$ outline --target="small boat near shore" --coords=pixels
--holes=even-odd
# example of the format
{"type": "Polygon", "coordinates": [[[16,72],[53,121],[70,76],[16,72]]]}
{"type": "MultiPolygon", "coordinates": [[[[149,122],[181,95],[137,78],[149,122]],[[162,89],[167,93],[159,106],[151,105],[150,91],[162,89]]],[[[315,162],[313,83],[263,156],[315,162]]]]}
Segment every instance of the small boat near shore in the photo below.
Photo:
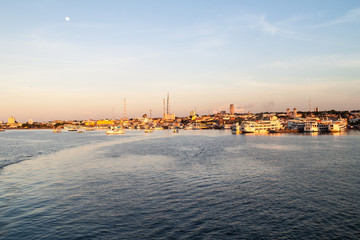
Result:
{"type": "Polygon", "coordinates": [[[116,130],[108,130],[106,131],[106,135],[120,135],[125,133],[125,131],[120,129],[116,130]]]}
{"type": "Polygon", "coordinates": [[[151,133],[155,130],[152,129],[145,129],[145,133],[151,133]]]}
{"type": "Polygon", "coordinates": [[[53,129],[53,133],[61,133],[62,132],[61,128],[55,128],[57,129],[53,129]]]}

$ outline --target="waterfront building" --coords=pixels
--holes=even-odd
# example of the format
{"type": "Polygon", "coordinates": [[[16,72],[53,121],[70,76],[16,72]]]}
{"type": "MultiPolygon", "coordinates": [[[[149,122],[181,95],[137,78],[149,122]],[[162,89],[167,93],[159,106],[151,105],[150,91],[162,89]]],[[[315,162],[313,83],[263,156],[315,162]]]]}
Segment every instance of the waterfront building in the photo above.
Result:
{"type": "Polygon", "coordinates": [[[97,126],[103,126],[114,125],[114,121],[112,120],[104,119],[106,120],[99,120],[96,122],[97,126]]]}
{"type": "Polygon", "coordinates": [[[96,125],[96,121],[95,121],[91,119],[86,121],[85,120],[85,125],[88,126],[95,126],[96,125]]]}

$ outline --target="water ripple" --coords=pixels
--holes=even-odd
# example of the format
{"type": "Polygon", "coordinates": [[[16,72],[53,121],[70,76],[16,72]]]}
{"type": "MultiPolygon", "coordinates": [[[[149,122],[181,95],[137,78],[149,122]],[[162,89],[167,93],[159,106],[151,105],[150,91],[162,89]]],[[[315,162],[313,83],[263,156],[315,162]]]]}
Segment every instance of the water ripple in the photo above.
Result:
{"type": "MultiPolygon", "coordinates": [[[[206,131],[194,134],[180,132],[176,137],[166,132],[156,132],[150,136],[137,132],[130,132],[119,138],[110,138],[99,134],[87,135],[47,135],[43,132],[34,132],[34,139],[52,136],[31,146],[30,141],[24,141],[22,147],[13,159],[27,158],[32,159],[2,169],[0,175],[0,238],[5,239],[180,239],[358,239],[360,230],[360,191],[360,151],[357,147],[358,137],[347,135],[336,138],[323,136],[319,137],[282,135],[275,138],[271,136],[233,136],[225,132],[206,131]],[[54,143],[60,139],[66,139],[70,136],[78,138],[56,148],[54,143]],[[331,148],[335,144],[342,147],[331,148]]],[[[14,149],[9,140],[8,150],[14,149]]],[[[20,138],[31,139],[31,134],[20,138]]]]}

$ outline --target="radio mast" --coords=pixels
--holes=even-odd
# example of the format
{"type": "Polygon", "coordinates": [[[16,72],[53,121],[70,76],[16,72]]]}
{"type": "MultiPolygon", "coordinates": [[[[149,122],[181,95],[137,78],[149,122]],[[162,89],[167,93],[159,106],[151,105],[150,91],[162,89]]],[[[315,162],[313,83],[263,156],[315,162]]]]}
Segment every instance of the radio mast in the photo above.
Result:
{"type": "Polygon", "coordinates": [[[167,115],[169,115],[169,91],[167,94],[167,115]]]}
{"type": "Polygon", "coordinates": [[[124,112],[123,115],[125,121],[127,117],[126,114],[126,98],[124,98],[124,112]]]}
{"type": "Polygon", "coordinates": [[[165,99],[163,99],[163,118],[165,119],[166,118],[165,105],[165,99]]]}

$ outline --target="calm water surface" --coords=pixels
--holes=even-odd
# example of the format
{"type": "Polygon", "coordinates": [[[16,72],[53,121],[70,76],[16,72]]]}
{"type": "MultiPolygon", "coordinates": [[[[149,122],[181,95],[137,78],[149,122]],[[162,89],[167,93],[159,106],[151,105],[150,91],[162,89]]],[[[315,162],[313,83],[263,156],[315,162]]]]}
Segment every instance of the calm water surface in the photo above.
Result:
{"type": "Polygon", "coordinates": [[[55,134],[47,130],[19,130],[0,132],[0,239],[298,239],[360,239],[360,133],[356,132],[340,135],[233,135],[228,131],[181,131],[177,135],[167,130],[146,134],[142,131],[127,131],[125,135],[106,136],[104,132],[88,132],[81,134],[70,132],[55,134]]]}

